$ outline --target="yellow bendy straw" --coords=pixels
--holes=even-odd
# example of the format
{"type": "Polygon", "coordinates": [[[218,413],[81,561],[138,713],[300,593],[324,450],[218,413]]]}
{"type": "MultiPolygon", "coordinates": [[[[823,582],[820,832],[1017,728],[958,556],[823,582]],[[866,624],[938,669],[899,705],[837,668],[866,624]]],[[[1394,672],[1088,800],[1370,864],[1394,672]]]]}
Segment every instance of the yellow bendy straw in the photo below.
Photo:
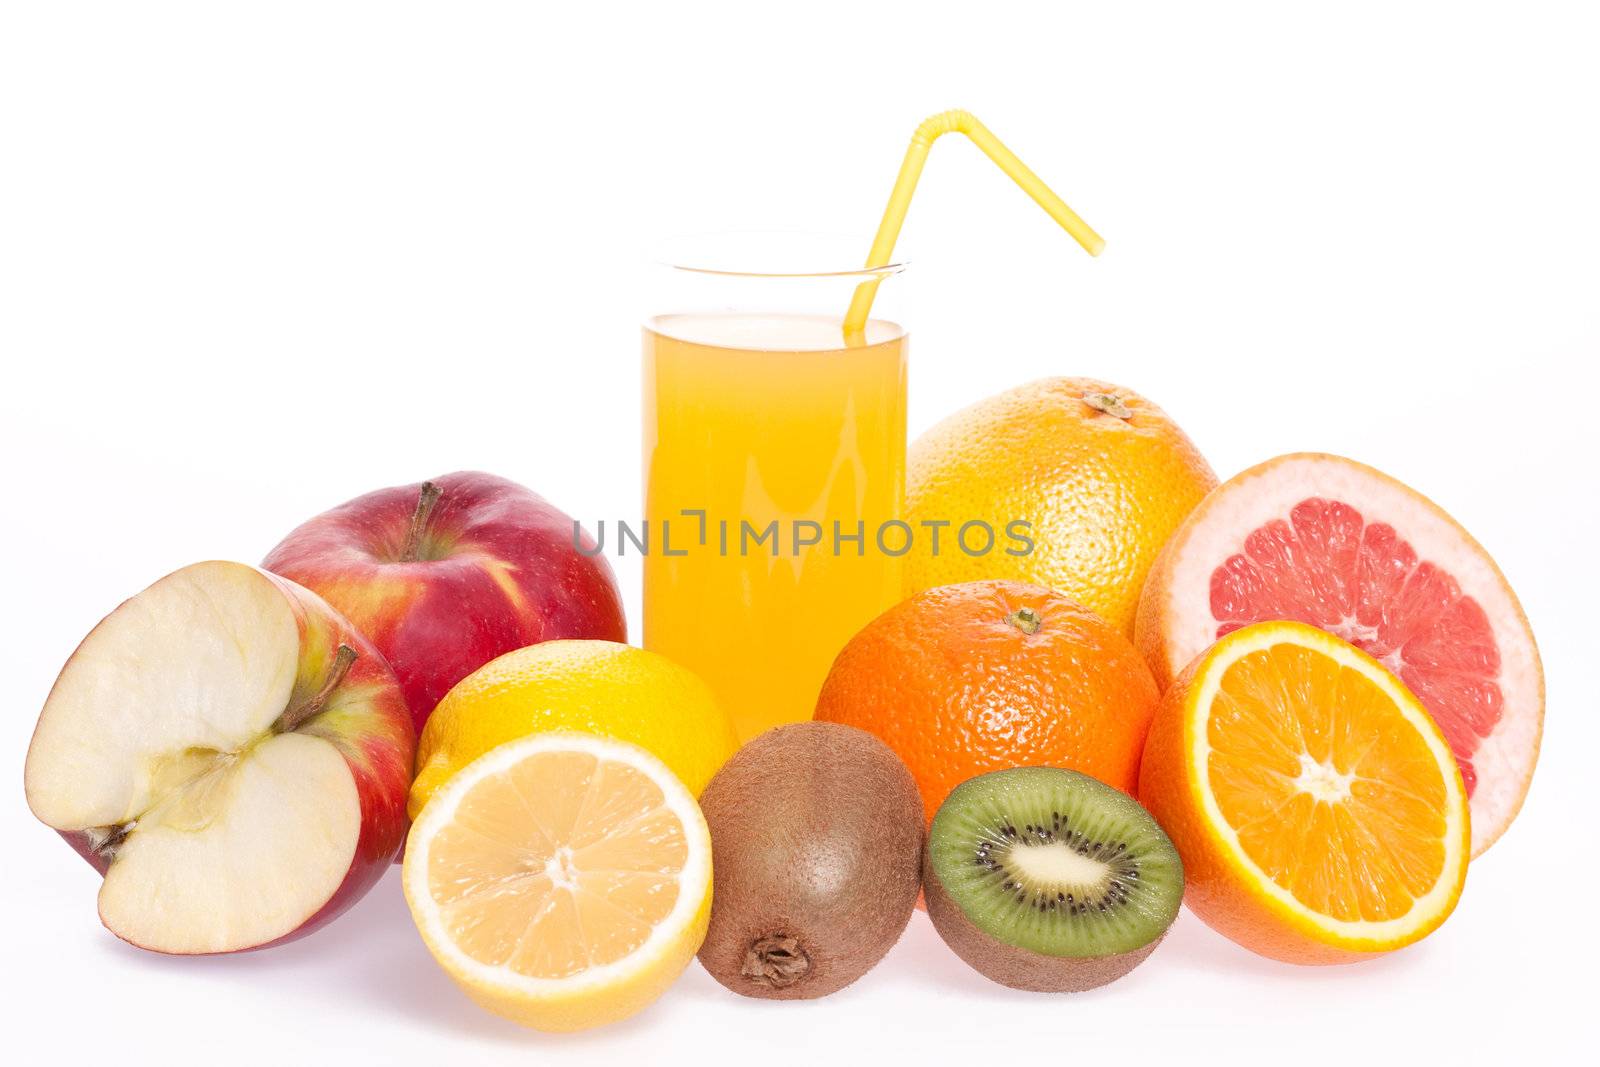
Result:
{"type": "MultiPolygon", "coordinates": [[[[933,142],[946,133],[962,132],[1075,239],[1092,256],[1098,256],[1104,247],[1104,240],[970,112],[957,109],[936,114],[923,121],[914,132],[865,265],[869,269],[888,265],[925,162],[933,142]]],[[[860,335],[866,324],[881,276],[858,285],[843,324],[846,335],[860,335]]]]}

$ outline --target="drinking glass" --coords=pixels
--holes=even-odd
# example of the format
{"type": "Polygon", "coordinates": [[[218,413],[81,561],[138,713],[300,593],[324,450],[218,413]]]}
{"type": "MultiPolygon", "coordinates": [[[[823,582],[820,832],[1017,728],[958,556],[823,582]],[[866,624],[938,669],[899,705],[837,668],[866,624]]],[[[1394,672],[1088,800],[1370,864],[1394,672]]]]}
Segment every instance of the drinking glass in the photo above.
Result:
{"type": "Polygon", "coordinates": [[[806,236],[743,234],[680,242],[652,278],[652,307],[643,332],[643,460],[645,483],[644,645],[692,669],[709,683],[745,740],[774,725],[810,718],[821,683],[840,648],[858,629],[902,597],[901,559],[911,540],[902,519],[906,446],[906,332],[898,317],[905,266],[855,267],[867,243],[806,236]],[[843,316],[858,285],[878,282],[874,316],[854,335],[845,334],[843,316]]]}

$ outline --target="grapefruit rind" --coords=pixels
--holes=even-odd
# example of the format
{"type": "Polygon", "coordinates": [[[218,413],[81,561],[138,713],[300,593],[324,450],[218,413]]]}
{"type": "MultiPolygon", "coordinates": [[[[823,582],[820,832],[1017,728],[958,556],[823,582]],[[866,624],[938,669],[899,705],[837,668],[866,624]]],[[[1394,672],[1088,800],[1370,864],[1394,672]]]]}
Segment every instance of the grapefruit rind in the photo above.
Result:
{"type": "Polygon", "coordinates": [[[1182,744],[1192,804],[1205,818],[1205,830],[1232,870],[1245,879],[1281,922],[1326,945],[1351,953],[1370,954],[1390,951],[1421,939],[1441,924],[1453,910],[1464,884],[1470,838],[1470,818],[1462,779],[1445,738],[1418,699],[1379,662],[1340,639],[1306,623],[1266,621],[1235,632],[1213,646],[1196,666],[1184,711],[1182,744]],[[1361,673],[1391,699],[1408,724],[1417,731],[1436,760],[1446,791],[1444,859],[1438,880],[1402,917],[1380,921],[1343,920],[1315,911],[1267,875],[1246,852],[1234,827],[1227,821],[1210,788],[1208,723],[1227,668],[1244,657],[1284,643],[1310,649],[1361,673]]]}
{"type": "Polygon", "coordinates": [[[1520,809],[1537,761],[1542,731],[1545,692],[1541,661],[1524,611],[1501,571],[1474,538],[1431,500],[1381,471],[1337,455],[1296,452],[1275,458],[1242,472],[1211,493],[1187,518],[1163,549],[1147,580],[1136,620],[1135,641],[1164,690],[1185,666],[1216,641],[1217,620],[1210,612],[1210,582],[1214,570],[1242,548],[1246,535],[1272,521],[1285,518],[1299,502],[1315,496],[1355,504],[1367,524],[1385,523],[1458,581],[1463,596],[1475,599],[1491,622],[1501,664],[1497,681],[1504,698],[1503,712],[1493,731],[1470,754],[1478,779],[1471,799],[1474,815],[1472,856],[1480,855],[1501,835],[1520,809]]]}

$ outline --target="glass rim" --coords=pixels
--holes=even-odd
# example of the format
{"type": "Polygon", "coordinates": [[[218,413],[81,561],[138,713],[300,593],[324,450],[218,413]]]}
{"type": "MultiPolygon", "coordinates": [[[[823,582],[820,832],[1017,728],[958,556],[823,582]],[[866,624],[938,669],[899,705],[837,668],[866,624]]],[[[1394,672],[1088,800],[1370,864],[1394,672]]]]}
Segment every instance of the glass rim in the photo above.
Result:
{"type": "Polygon", "coordinates": [[[714,252],[688,253],[687,248],[697,243],[727,243],[763,241],[778,242],[814,241],[835,241],[858,251],[851,258],[859,260],[860,250],[869,248],[872,240],[855,235],[810,231],[725,230],[682,234],[659,241],[649,250],[648,259],[656,267],[693,274],[742,279],[818,279],[835,278],[884,279],[904,273],[910,262],[905,258],[880,266],[814,266],[803,269],[749,268],[716,261],[737,259],[731,251],[720,256],[714,252]]]}

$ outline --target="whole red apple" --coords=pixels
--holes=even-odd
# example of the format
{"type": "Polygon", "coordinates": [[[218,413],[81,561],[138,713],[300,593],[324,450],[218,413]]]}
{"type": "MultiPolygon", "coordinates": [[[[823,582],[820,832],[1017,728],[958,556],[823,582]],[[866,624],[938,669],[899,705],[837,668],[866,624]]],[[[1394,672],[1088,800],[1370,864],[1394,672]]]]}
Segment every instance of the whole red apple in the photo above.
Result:
{"type": "MultiPolygon", "coordinates": [[[[575,522],[528,488],[483,472],[458,472],[418,484],[378,490],[345,503],[302,524],[269,553],[262,566],[318,592],[372,641],[400,678],[418,732],[437,703],[461,678],[506,652],[551,639],[627,640],[620,594],[608,563],[599,554],[585,555],[574,543],[575,522]]],[[[593,542],[584,535],[584,549],[593,550],[593,542]]]]}
{"type": "Polygon", "coordinates": [[[41,713],[26,759],[25,784],[28,806],[105,876],[98,895],[101,921],[120,937],[143,948],[180,955],[240,951],[298,937],[331,920],[372,887],[402,846],[416,738],[399,684],[377,650],[319,597],[291,582],[241,563],[206,562],[178,570],[118,607],[87,636],[66,663],[41,713]]]}

